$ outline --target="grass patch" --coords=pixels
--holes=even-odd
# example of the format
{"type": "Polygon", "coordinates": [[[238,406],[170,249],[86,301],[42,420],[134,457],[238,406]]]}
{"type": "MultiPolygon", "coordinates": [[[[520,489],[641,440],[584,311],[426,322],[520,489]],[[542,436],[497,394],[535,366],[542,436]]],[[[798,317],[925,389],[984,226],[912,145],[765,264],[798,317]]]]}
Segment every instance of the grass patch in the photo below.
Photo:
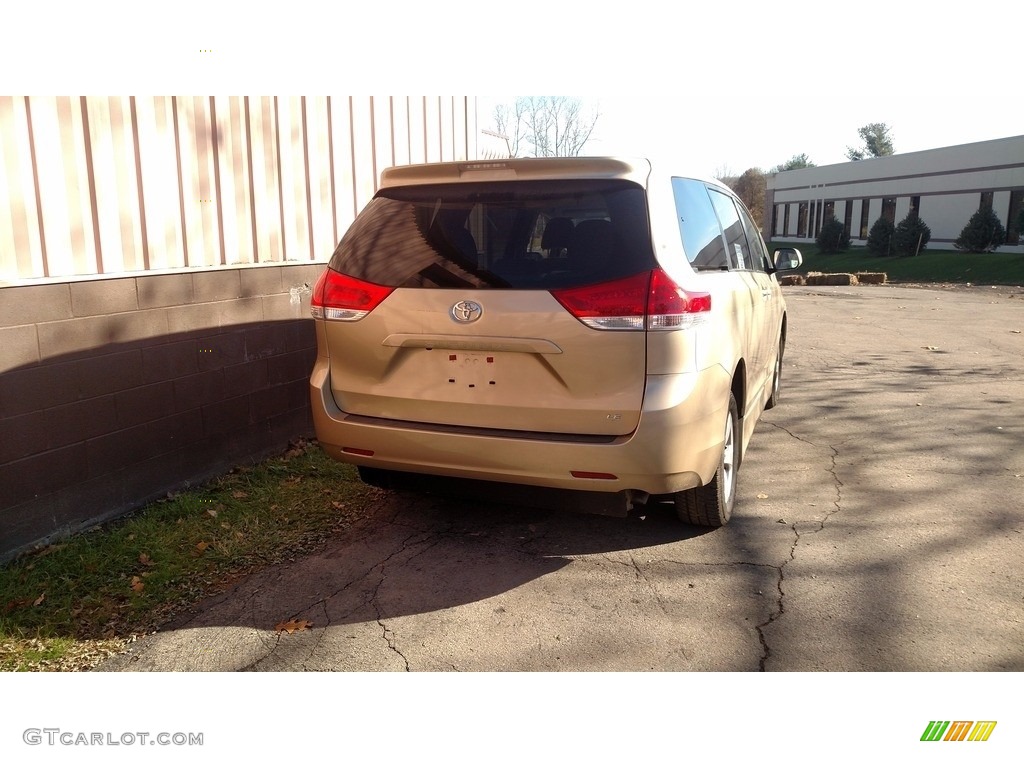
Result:
{"type": "Polygon", "coordinates": [[[361,483],[352,467],[330,460],[314,442],[294,444],[285,454],[255,466],[241,467],[199,488],[153,503],[127,518],[28,554],[0,567],[0,671],[86,669],[120,650],[135,637],[152,631],[178,613],[258,569],[314,550],[331,536],[350,527],[380,492],[361,483]]]}
{"type": "MultiPolygon", "coordinates": [[[[956,251],[926,249],[914,257],[877,257],[870,255],[865,247],[855,247],[844,253],[823,255],[815,243],[791,243],[787,245],[799,248],[805,259],[799,272],[803,274],[811,271],[826,272],[885,272],[890,282],[943,283],[971,283],[975,285],[1024,285],[1024,254],[1006,253],[969,254],[956,251]]],[[[771,251],[787,243],[771,243],[771,251]]]]}

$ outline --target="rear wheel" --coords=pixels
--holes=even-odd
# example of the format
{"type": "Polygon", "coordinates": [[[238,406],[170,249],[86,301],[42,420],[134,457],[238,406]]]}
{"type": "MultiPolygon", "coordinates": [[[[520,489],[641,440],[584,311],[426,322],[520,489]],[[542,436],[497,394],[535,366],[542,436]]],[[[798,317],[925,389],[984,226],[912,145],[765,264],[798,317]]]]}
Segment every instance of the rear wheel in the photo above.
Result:
{"type": "Polygon", "coordinates": [[[784,339],[780,338],[777,357],[773,373],[770,395],[765,405],[765,410],[771,409],[778,404],[781,385],[782,364],[784,349],[784,339]]]}
{"type": "Polygon", "coordinates": [[[382,469],[362,466],[358,466],[357,471],[362,482],[371,486],[386,490],[392,490],[395,485],[395,473],[391,471],[382,469]]]}
{"type": "Polygon", "coordinates": [[[739,464],[739,427],[738,410],[734,395],[730,394],[728,413],[725,426],[723,446],[718,468],[711,481],[703,486],[676,493],[674,497],[677,514],[680,520],[689,524],[708,527],[720,527],[727,523],[731,516],[735,500],[737,472],[739,464]]]}

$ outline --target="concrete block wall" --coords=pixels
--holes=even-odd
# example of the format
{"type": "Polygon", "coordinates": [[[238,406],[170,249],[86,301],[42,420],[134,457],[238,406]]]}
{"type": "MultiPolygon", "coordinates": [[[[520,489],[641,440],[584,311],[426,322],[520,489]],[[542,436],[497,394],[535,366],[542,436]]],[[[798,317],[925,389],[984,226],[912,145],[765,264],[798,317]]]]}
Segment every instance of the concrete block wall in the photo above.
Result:
{"type": "Polygon", "coordinates": [[[324,265],[305,262],[0,287],[0,562],[36,544],[124,514],[183,485],[201,482],[236,465],[266,456],[298,437],[312,435],[307,382],[315,355],[315,335],[309,312],[309,291],[324,265]]]}

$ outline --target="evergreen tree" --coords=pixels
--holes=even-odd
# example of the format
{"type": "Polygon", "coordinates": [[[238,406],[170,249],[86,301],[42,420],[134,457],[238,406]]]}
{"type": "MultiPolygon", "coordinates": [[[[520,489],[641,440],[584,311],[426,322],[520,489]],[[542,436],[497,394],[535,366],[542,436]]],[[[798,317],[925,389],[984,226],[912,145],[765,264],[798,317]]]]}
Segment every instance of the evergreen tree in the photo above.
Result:
{"type": "Polygon", "coordinates": [[[990,206],[982,206],[972,216],[953,244],[956,249],[972,253],[981,253],[993,251],[1006,241],[1006,232],[997,215],[990,206]]]}
{"type": "Polygon", "coordinates": [[[843,224],[834,216],[830,215],[823,222],[816,241],[820,253],[829,254],[844,252],[850,247],[850,237],[843,224]]]}
{"type": "Polygon", "coordinates": [[[795,155],[787,161],[772,168],[770,173],[774,173],[791,170],[817,167],[815,163],[811,161],[806,153],[802,153],[795,155]]]}
{"type": "Polygon", "coordinates": [[[861,160],[867,157],[877,157],[893,155],[895,152],[889,126],[884,123],[872,123],[857,129],[863,143],[861,148],[847,147],[847,156],[849,160],[861,160]]]}
{"type": "Polygon", "coordinates": [[[882,257],[891,255],[892,251],[892,241],[895,229],[893,223],[881,216],[871,227],[866,244],[869,252],[873,255],[882,257]]]}
{"type": "Polygon", "coordinates": [[[900,256],[912,256],[924,249],[931,236],[930,228],[920,219],[916,212],[912,211],[895,227],[893,235],[893,253],[900,256]]]}

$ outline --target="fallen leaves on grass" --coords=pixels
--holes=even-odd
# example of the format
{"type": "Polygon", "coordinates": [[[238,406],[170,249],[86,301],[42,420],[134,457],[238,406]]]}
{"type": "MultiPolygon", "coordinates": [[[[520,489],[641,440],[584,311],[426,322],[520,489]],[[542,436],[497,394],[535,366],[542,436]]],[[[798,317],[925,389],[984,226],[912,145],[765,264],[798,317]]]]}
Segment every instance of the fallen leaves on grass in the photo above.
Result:
{"type": "Polygon", "coordinates": [[[102,661],[124,650],[130,644],[130,639],[75,641],[68,641],[64,639],[36,639],[4,638],[0,643],[0,671],[77,671],[90,669],[102,661]]]}

